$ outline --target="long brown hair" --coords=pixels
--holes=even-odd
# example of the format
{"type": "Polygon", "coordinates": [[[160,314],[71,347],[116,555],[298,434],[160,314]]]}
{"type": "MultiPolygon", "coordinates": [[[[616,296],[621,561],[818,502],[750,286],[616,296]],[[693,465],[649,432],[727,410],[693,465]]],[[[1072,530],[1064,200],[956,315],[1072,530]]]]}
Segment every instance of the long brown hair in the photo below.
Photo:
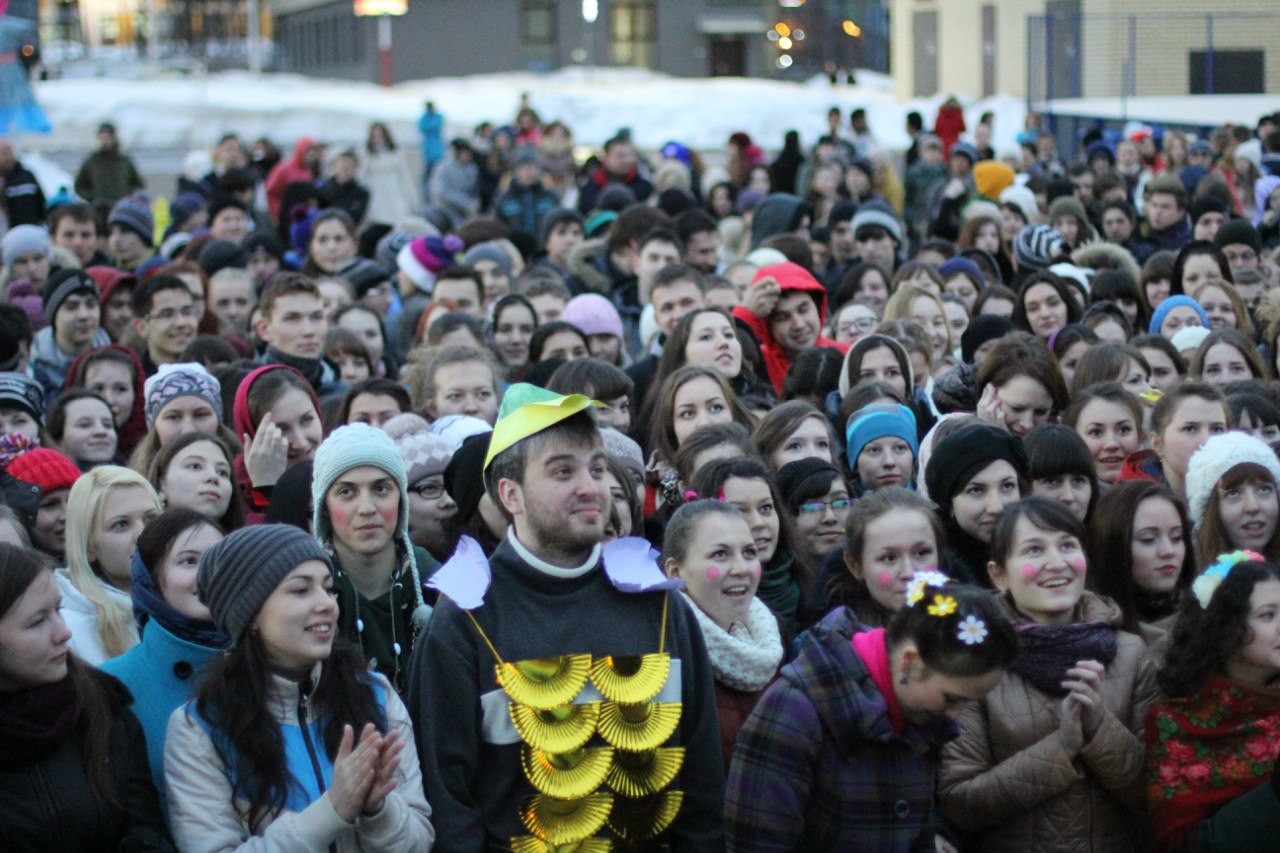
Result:
{"type": "Polygon", "coordinates": [[[706,377],[717,383],[730,409],[732,420],[749,429],[753,428],[753,420],[728,383],[717,370],[695,365],[685,365],[667,377],[657,391],[650,415],[649,451],[658,451],[663,459],[669,463],[673,460],[679,443],[675,436],[674,421],[675,397],[679,389],[692,380],[706,377]]]}
{"type": "MultiPolygon", "coordinates": [[[[94,796],[115,809],[121,806],[111,768],[111,730],[115,713],[126,713],[112,697],[111,688],[97,670],[83,663],[73,653],[67,659],[67,677],[74,691],[76,710],[75,732],[79,743],[85,775],[94,796]]],[[[4,616],[25,593],[40,575],[51,570],[29,551],[0,542],[0,617],[4,616]]]]}

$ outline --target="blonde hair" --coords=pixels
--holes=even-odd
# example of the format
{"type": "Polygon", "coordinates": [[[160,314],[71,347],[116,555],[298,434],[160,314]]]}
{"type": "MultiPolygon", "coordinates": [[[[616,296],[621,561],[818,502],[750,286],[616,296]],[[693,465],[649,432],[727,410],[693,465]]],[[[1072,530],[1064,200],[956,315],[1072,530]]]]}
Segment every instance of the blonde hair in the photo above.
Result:
{"type": "Polygon", "coordinates": [[[946,328],[946,340],[944,356],[951,354],[955,345],[951,333],[950,325],[945,323],[946,313],[942,301],[938,296],[918,285],[903,283],[894,292],[885,305],[883,321],[900,320],[915,322],[912,318],[912,308],[916,299],[921,298],[929,299],[935,304],[944,320],[946,328]]]}
{"type": "Polygon", "coordinates": [[[146,491],[158,513],[162,508],[160,500],[150,483],[138,472],[119,466],[99,466],[80,476],[70,490],[67,507],[66,536],[67,570],[72,585],[92,603],[96,611],[98,640],[109,657],[116,657],[138,643],[138,634],[131,608],[113,599],[109,594],[103,581],[90,564],[88,554],[97,526],[112,490],[136,486],[146,491]]]}

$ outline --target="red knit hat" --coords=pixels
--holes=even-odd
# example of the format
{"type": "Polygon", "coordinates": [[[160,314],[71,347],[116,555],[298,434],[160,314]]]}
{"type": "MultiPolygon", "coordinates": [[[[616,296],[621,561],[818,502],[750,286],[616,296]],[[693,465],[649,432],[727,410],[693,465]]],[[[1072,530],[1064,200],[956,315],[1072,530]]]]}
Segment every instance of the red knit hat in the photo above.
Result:
{"type": "Polygon", "coordinates": [[[16,479],[21,481],[40,486],[43,495],[69,488],[74,484],[81,474],[77,466],[66,456],[56,451],[45,448],[36,448],[23,453],[12,460],[5,470],[16,479]]]}

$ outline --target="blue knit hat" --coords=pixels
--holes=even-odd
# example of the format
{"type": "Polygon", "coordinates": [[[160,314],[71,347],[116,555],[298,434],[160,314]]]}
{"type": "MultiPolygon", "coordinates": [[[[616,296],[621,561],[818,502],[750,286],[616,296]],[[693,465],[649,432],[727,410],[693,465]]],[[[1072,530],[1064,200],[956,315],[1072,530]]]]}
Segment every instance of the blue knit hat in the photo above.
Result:
{"type": "Polygon", "coordinates": [[[155,224],[149,198],[143,192],[137,192],[119,200],[108,215],[108,226],[117,225],[126,228],[139,236],[147,247],[153,245],[154,240],[155,224]]]}
{"type": "Polygon", "coordinates": [[[415,623],[424,626],[430,612],[422,598],[421,582],[408,529],[409,517],[408,483],[405,465],[394,441],[384,430],[361,423],[354,423],[336,428],[319,446],[314,454],[312,484],[312,529],[315,536],[325,548],[331,547],[333,535],[332,523],[325,509],[325,496],[336,480],[344,473],[360,466],[372,466],[387,472],[396,483],[400,498],[395,537],[412,572],[416,606],[414,616],[415,623]]]}
{"type": "Polygon", "coordinates": [[[1198,314],[1204,327],[1208,328],[1210,324],[1207,315],[1201,306],[1191,297],[1184,295],[1174,295],[1168,297],[1161,302],[1153,312],[1149,325],[1149,333],[1160,335],[1160,329],[1167,316],[1175,307],[1190,307],[1198,314]]]}
{"type": "Polygon", "coordinates": [[[850,416],[846,429],[847,455],[850,469],[856,472],[858,458],[865,445],[882,437],[898,437],[909,445],[914,457],[918,455],[917,423],[913,412],[905,406],[897,403],[874,403],[859,409],[850,416]]]}

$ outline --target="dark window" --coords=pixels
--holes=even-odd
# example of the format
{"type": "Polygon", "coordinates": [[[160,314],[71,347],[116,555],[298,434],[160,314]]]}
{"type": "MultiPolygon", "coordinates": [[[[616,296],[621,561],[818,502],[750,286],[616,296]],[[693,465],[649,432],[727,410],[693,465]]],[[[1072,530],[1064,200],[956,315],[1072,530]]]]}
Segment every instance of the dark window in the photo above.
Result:
{"type": "Polygon", "coordinates": [[[520,36],[525,62],[531,68],[537,70],[549,70],[557,66],[558,25],[556,4],[551,0],[522,0],[520,11],[520,36]]]}
{"type": "Polygon", "coordinates": [[[1190,51],[1190,71],[1189,94],[1265,94],[1264,50],[1252,50],[1190,51]]]}

